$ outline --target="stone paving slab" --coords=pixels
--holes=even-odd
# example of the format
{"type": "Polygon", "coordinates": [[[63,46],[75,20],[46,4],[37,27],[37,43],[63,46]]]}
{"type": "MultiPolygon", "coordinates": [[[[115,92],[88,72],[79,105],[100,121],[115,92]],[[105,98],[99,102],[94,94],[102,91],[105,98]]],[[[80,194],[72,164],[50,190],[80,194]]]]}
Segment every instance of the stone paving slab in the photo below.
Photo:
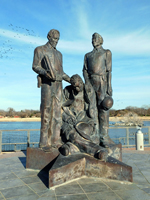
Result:
{"type": "Polygon", "coordinates": [[[55,188],[48,189],[48,177],[46,178],[45,174],[40,173],[36,170],[25,170],[26,156],[25,152],[20,152],[10,154],[6,154],[1,157],[2,154],[0,154],[0,200],[48,200],[46,199],[53,200],[92,200],[105,200],[109,199],[114,200],[150,200],[150,151],[145,151],[141,152],[133,150],[123,150],[123,162],[133,167],[133,183],[109,180],[108,179],[92,178],[85,177],[63,185],[55,188]]]}

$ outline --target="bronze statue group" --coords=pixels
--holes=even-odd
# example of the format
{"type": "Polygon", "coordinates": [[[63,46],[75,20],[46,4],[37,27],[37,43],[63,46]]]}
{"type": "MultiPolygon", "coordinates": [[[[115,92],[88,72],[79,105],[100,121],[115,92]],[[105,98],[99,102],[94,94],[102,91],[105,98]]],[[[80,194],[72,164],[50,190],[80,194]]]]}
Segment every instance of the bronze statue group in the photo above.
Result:
{"type": "Polygon", "coordinates": [[[53,29],[49,31],[47,36],[48,42],[44,45],[37,47],[34,52],[33,66],[32,67],[34,71],[38,74],[38,86],[41,87],[41,127],[39,147],[46,151],[50,151],[51,148],[59,148],[60,153],[66,156],[79,152],[86,153],[99,159],[105,159],[109,153],[109,147],[116,144],[110,139],[108,134],[109,122],[109,110],[113,105],[111,81],[112,62],[111,51],[103,49],[102,45],[103,43],[103,38],[97,33],[92,34],[92,42],[94,49],[85,55],[84,60],[83,73],[85,84],[82,79],[77,73],[70,78],[67,74],[64,73],[62,65],[62,55],[56,48],[60,35],[59,31],[53,29]],[[62,80],[68,81],[69,85],[63,90],[62,85],[62,80]]]}

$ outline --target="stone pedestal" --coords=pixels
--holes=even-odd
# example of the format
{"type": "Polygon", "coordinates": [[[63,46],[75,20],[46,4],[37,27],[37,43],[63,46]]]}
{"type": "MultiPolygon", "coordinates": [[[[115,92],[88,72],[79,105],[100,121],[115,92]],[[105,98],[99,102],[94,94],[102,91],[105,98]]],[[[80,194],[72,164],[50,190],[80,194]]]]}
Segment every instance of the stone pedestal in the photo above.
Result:
{"type": "Polygon", "coordinates": [[[109,151],[109,155],[106,161],[103,161],[93,157],[85,153],[77,152],[67,156],[64,156],[60,154],[57,148],[50,148],[48,153],[39,148],[27,148],[27,152],[26,167],[27,169],[42,170],[47,171],[48,175],[49,183],[49,188],[53,187],[83,176],[113,179],[123,181],[128,181],[132,182],[133,181],[132,174],[132,167],[129,166],[121,162],[122,160],[122,146],[123,145],[119,144],[118,145],[114,145],[108,149],[109,151]]]}
{"type": "Polygon", "coordinates": [[[58,149],[54,148],[51,149],[50,152],[46,152],[39,148],[32,148],[28,147],[27,149],[26,164],[26,168],[29,169],[41,170],[45,168],[45,167],[51,163],[52,164],[54,164],[50,162],[53,162],[55,158],[59,155],[59,153],[58,149]]]}
{"type": "Polygon", "coordinates": [[[95,177],[102,178],[106,178],[123,181],[128,181],[132,182],[133,181],[132,174],[132,167],[129,166],[109,156],[106,161],[101,161],[88,155],[89,154],[79,153],[75,153],[77,154],[67,156],[59,155],[49,172],[49,188],[55,186],[59,185],[72,180],[76,178],[81,178],[82,176],[95,177]]]}

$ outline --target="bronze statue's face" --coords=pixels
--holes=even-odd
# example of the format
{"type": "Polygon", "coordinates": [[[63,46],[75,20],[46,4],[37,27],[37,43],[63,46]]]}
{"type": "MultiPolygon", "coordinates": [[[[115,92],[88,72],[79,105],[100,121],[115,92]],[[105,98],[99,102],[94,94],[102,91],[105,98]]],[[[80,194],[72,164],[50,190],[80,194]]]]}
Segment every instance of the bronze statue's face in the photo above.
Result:
{"type": "Polygon", "coordinates": [[[73,83],[73,86],[76,91],[79,92],[83,91],[83,83],[82,83],[78,81],[75,83],[73,83]]]}
{"type": "Polygon", "coordinates": [[[98,35],[94,34],[92,37],[92,44],[94,48],[100,46],[100,37],[99,39],[98,35]]]}
{"type": "Polygon", "coordinates": [[[58,33],[54,33],[52,37],[49,37],[49,42],[53,48],[56,48],[56,46],[58,42],[59,38],[59,34],[58,33]]]}

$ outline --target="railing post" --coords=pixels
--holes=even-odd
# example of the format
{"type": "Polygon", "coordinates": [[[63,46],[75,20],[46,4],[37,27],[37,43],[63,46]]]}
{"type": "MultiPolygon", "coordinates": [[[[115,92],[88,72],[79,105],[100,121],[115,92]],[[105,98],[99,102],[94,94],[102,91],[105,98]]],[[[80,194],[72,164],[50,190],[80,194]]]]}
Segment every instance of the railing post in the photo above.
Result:
{"type": "Polygon", "coordinates": [[[129,147],[129,128],[126,128],[126,134],[128,149],[129,147]]]}
{"type": "Polygon", "coordinates": [[[30,130],[28,130],[27,133],[27,147],[30,147],[30,130]]]}
{"type": "Polygon", "coordinates": [[[0,154],[2,151],[2,131],[0,131],[0,154]]]}
{"type": "Polygon", "coordinates": [[[14,151],[16,151],[16,142],[14,145],[14,151]]]}

